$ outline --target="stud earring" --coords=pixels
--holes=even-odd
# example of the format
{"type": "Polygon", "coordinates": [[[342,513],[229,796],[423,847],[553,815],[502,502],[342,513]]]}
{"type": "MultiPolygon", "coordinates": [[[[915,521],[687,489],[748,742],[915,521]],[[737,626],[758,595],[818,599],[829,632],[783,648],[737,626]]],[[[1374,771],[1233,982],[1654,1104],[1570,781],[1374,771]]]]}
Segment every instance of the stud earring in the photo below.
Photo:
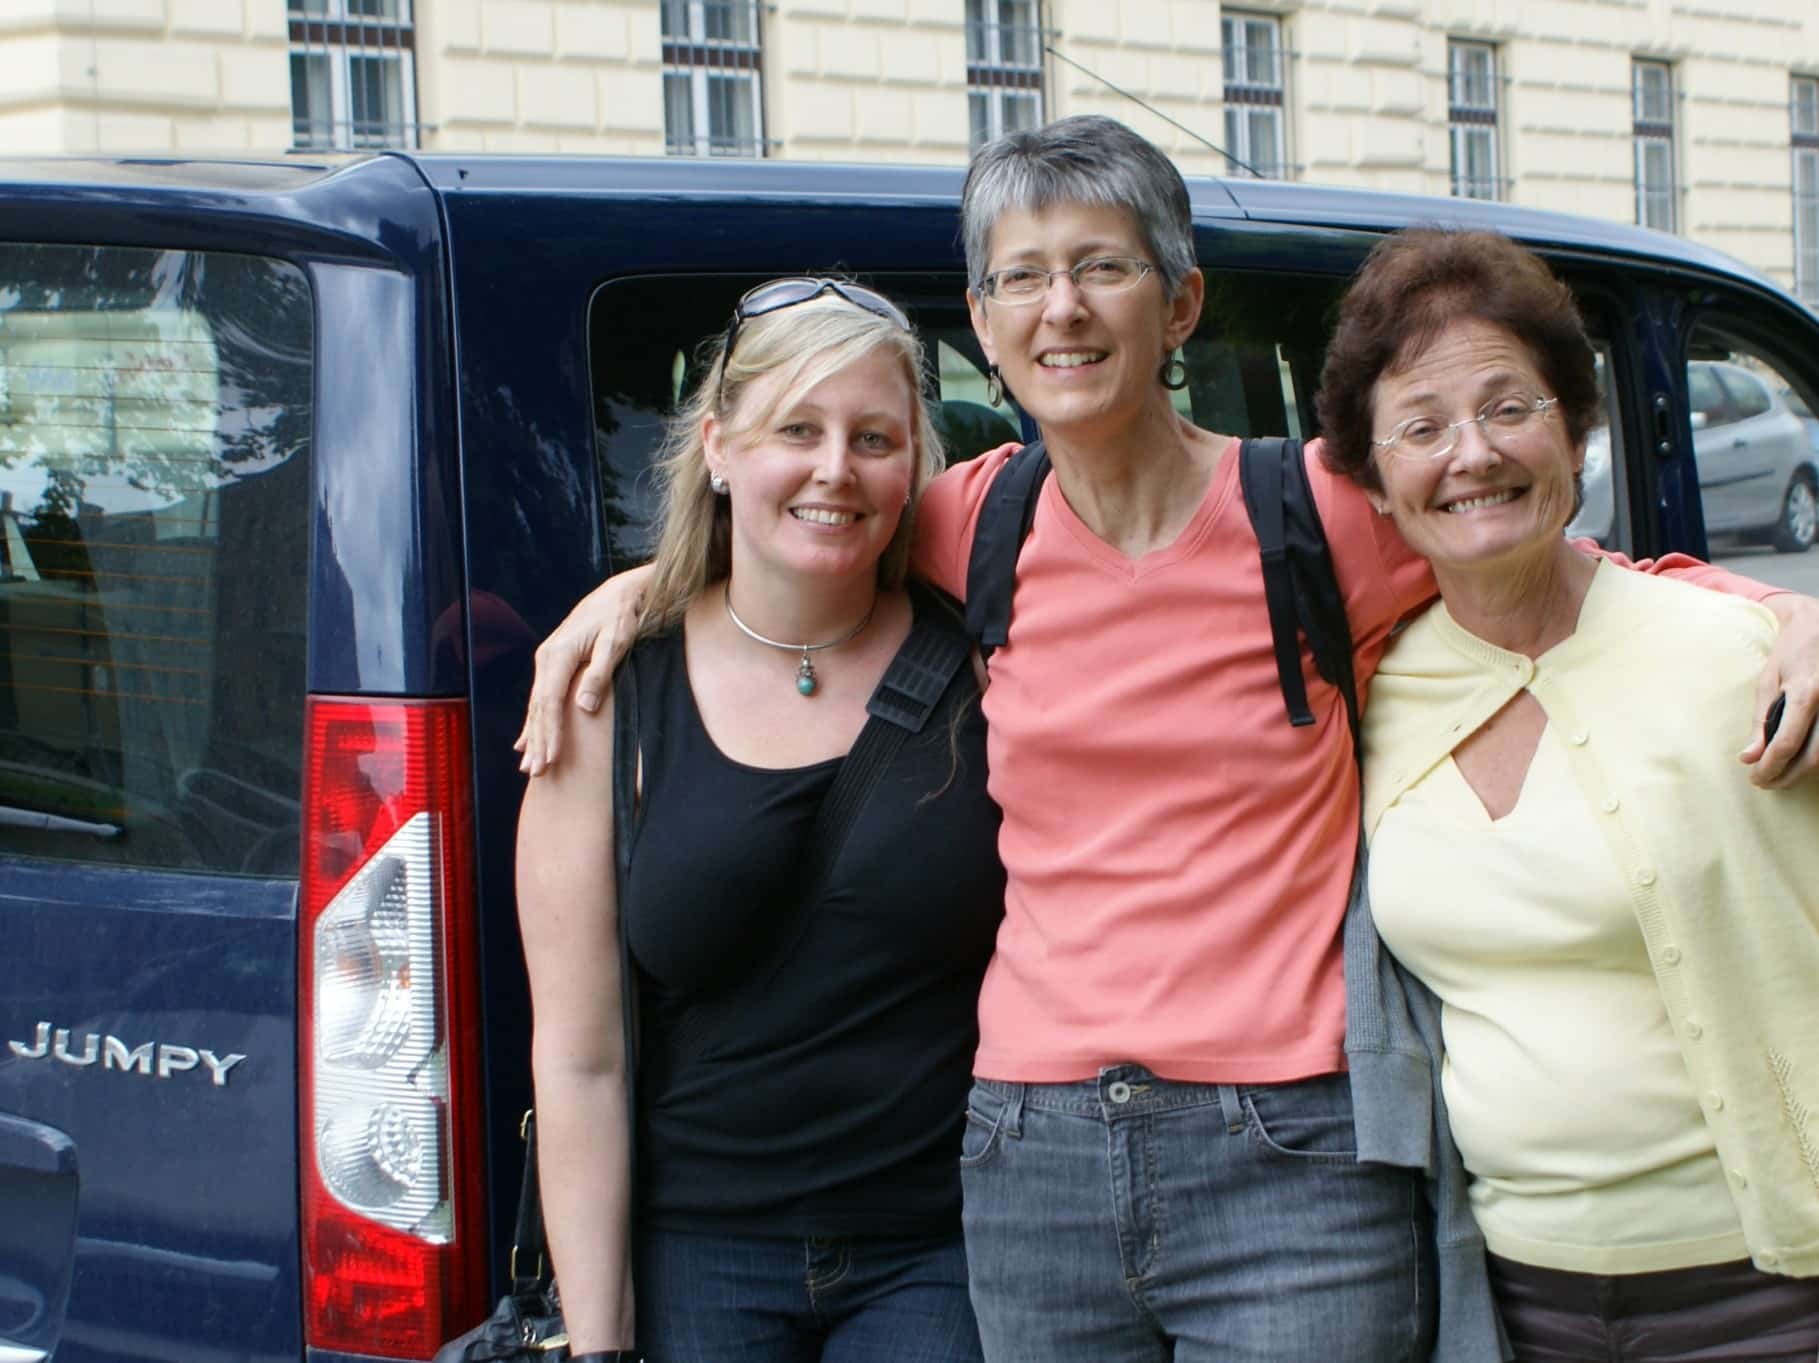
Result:
{"type": "Polygon", "coordinates": [[[1004,390],[1001,374],[998,366],[994,364],[988,367],[987,378],[986,398],[991,407],[997,408],[1002,405],[1004,398],[1004,390]]]}
{"type": "Polygon", "coordinates": [[[719,473],[712,473],[709,480],[710,488],[713,493],[724,496],[728,493],[728,483],[719,473]]]}

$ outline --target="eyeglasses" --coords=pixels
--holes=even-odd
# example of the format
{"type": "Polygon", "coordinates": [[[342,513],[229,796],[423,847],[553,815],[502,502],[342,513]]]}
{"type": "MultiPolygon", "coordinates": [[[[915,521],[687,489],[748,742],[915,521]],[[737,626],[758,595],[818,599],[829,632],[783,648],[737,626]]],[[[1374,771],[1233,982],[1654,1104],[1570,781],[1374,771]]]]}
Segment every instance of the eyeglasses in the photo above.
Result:
{"type": "Polygon", "coordinates": [[[1155,266],[1137,257],[1090,257],[1069,268],[1049,271],[1031,266],[1014,266],[985,275],[980,282],[980,292],[994,301],[1016,305],[1033,303],[1047,296],[1055,276],[1069,276],[1077,290],[1094,294],[1114,294],[1132,288],[1146,275],[1155,271],[1155,266]]]}
{"type": "Polygon", "coordinates": [[[1487,442],[1494,443],[1519,438],[1558,404],[1558,399],[1519,392],[1504,395],[1486,402],[1472,417],[1445,425],[1431,416],[1417,415],[1402,421],[1383,438],[1371,440],[1372,446],[1392,456],[1409,459],[1437,459],[1448,455],[1457,445],[1463,427],[1476,423],[1487,442]]]}
{"type": "Polygon", "coordinates": [[[722,351],[722,389],[726,365],[733,355],[741,324],[745,321],[810,301],[830,292],[856,307],[892,322],[907,332],[913,331],[908,317],[898,306],[879,293],[859,285],[831,278],[791,277],[761,283],[743,295],[735,306],[722,351]]]}

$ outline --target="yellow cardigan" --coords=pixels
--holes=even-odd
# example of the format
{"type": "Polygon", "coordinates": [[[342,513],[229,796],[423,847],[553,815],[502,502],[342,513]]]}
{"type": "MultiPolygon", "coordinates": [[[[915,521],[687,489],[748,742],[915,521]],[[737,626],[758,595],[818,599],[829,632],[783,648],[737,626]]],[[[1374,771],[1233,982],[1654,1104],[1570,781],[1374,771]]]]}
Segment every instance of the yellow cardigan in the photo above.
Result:
{"type": "Polygon", "coordinates": [[[1530,690],[1566,742],[1570,767],[1588,813],[1625,880],[1661,993],[1726,1173],[1753,1261],[1766,1272],[1819,1276],[1819,780],[1785,793],[1757,790],[1736,755],[1753,732],[1753,682],[1777,632],[1773,615],[1752,602],[1600,562],[1574,634],[1536,661],[1495,647],[1463,630],[1440,604],[1415,621],[1395,641],[1372,680],[1364,719],[1366,830],[1373,836],[1384,811],[1522,689],[1530,690]]]}

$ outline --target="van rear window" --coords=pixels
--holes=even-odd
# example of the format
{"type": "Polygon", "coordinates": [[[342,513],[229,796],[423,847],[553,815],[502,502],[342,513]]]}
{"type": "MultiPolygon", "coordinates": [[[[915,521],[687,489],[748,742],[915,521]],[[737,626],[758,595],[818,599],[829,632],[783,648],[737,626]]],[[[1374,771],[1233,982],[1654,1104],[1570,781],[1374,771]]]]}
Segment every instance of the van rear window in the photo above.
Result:
{"type": "Polygon", "coordinates": [[[312,303],[305,274],[285,262],[220,253],[0,243],[0,852],[179,869],[283,876],[296,872],[304,668],[312,352],[312,303]]]}

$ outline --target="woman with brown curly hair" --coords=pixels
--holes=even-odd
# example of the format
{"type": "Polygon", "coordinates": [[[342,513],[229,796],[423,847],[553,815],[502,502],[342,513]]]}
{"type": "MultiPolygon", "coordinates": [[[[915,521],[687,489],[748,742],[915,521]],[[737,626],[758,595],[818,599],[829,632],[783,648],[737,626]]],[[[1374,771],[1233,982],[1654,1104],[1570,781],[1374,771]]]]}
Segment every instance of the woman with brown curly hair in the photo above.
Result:
{"type": "Polygon", "coordinates": [[[1535,255],[1491,232],[1406,231],[1379,245],[1345,297],[1319,400],[1329,464],[1349,474],[1433,568],[1441,600],[1400,633],[1377,667],[1364,726],[1370,901],[1383,940],[1442,1001],[1443,1092],[1505,1328],[1523,1363],[1690,1363],[1694,1360],[1812,1363],[1819,1337],[1819,941],[1819,788],[1761,792],[1739,764],[1756,676],[1778,633],[1771,613],[1752,602],[1614,568],[1563,539],[1599,400],[1593,356],[1571,294],[1535,255]]]}

